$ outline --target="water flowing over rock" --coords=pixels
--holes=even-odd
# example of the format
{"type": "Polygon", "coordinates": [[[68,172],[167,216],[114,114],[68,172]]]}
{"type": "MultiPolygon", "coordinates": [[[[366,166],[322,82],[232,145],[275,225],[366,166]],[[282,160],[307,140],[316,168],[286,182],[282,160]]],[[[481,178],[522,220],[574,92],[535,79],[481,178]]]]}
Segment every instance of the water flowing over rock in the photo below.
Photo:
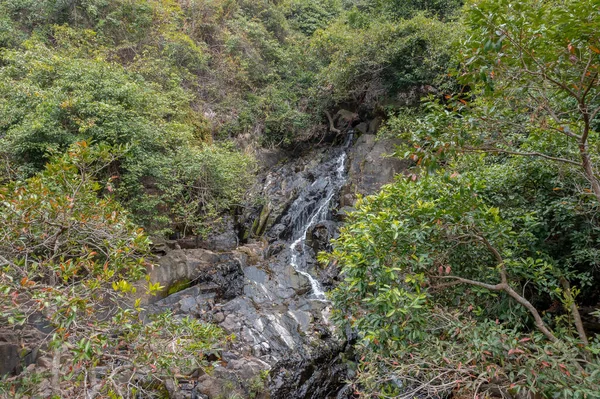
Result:
{"type": "MultiPolygon", "coordinates": [[[[289,247],[291,254],[290,263],[295,270],[309,280],[312,290],[312,295],[318,300],[326,300],[325,294],[318,280],[307,271],[308,258],[306,254],[309,249],[306,245],[307,235],[316,224],[326,220],[332,200],[344,183],[346,179],[345,169],[347,156],[345,152],[346,146],[341,149],[341,153],[326,166],[331,173],[314,181],[307,189],[303,190],[288,210],[287,214],[291,216],[289,225],[292,229],[292,243],[289,247]]],[[[352,141],[352,133],[350,133],[348,142],[352,141]]]]}
{"type": "Polygon", "coordinates": [[[269,170],[255,192],[264,204],[254,212],[253,228],[264,231],[264,238],[259,240],[241,240],[247,242],[233,251],[226,247],[219,253],[218,248],[168,249],[160,262],[161,266],[152,272],[152,279],[167,287],[183,281],[192,285],[150,305],[147,311],[154,312],[169,309],[176,315],[191,315],[217,324],[238,338],[222,355],[223,360],[211,375],[203,375],[197,382],[172,388],[181,390],[187,386],[188,392],[173,393],[182,397],[205,395],[210,398],[237,393],[241,397],[257,396],[256,387],[261,370],[270,370],[268,381],[264,381],[263,392],[273,398],[335,398],[344,385],[346,370],[340,355],[346,347],[346,342],[337,337],[329,321],[330,305],[317,278],[322,271],[317,266],[315,253],[337,230],[337,223],[332,221],[332,208],[337,206],[338,192],[345,183],[347,166],[346,148],[351,139],[351,135],[345,146],[323,148],[269,170]]]}
{"type": "Polygon", "coordinates": [[[351,390],[345,385],[348,371],[344,360],[350,347],[330,323],[331,304],[326,300],[325,290],[335,285],[339,272],[334,264],[323,269],[317,264],[316,253],[329,249],[331,239],[336,237],[344,212],[340,207],[340,196],[363,177],[353,166],[359,156],[368,156],[376,145],[370,139],[357,150],[350,147],[355,133],[350,128],[343,146],[314,148],[307,154],[290,160],[281,154],[268,156],[268,167],[248,197],[248,203],[260,205],[245,207],[245,213],[237,216],[239,246],[233,250],[227,245],[221,248],[203,245],[195,249],[167,249],[159,268],[153,272],[153,279],[168,287],[175,282],[188,281],[190,286],[150,305],[149,312],[171,309],[177,315],[191,315],[217,324],[237,337],[233,344],[222,353],[222,361],[213,372],[178,388],[180,397],[216,397],[236,394],[242,397],[301,399],[349,398],[351,390]],[[260,379],[261,370],[269,370],[268,380],[260,379]],[[264,386],[257,391],[257,381],[264,386]],[[355,171],[348,177],[348,169],[355,171]]]}

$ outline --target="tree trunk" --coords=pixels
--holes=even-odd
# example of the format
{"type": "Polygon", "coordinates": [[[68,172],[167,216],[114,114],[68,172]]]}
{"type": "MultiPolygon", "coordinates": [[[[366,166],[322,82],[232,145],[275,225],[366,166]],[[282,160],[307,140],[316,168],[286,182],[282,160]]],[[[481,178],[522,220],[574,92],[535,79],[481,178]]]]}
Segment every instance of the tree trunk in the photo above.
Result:
{"type": "Polygon", "coordinates": [[[53,395],[57,397],[61,397],[60,380],[61,358],[61,348],[59,347],[53,350],[52,366],[51,373],[51,387],[53,395]]]}
{"type": "Polygon", "coordinates": [[[579,148],[582,161],[582,166],[586,177],[590,183],[592,187],[592,191],[599,203],[600,201],[600,183],[596,177],[592,166],[589,154],[587,150],[587,144],[580,144],[579,148]]]}
{"type": "Polygon", "coordinates": [[[579,311],[576,303],[572,293],[569,281],[565,278],[561,276],[560,282],[563,287],[566,299],[569,303],[569,308],[574,320],[575,325],[580,339],[585,346],[589,346],[589,342],[585,332],[579,311]]]}

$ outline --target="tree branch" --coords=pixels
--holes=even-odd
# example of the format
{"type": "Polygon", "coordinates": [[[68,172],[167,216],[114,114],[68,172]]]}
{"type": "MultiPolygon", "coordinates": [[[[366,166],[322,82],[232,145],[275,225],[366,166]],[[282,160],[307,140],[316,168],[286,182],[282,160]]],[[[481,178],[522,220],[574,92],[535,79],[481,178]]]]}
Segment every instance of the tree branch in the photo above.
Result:
{"type": "Polygon", "coordinates": [[[493,285],[473,280],[463,278],[456,276],[431,276],[435,278],[446,279],[452,279],[465,284],[476,286],[497,292],[505,292],[516,301],[527,309],[533,315],[536,326],[546,337],[546,338],[552,342],[558,342],[558,340],[554,334],[550,331],[543,321],[537,310],[531,303],[516,292],[508,284],[502,283],[493,285]]]}
{"type": "MultiPolygon", "coordinates": [[[[456,276],[432,276],[433,278],[446,279],[451,279],[459,282],[460,283],[476,286],[487,289],[493,291],[502,291],[504,287],[503,283],[492,285],[494,284],[489,284],[456,276]]],[[[448,286],[450,285],[445,285],[448,286]]]]}
{"type": "Polygon", "coordinates": [[[335,128],[333,120],[329,112],[325,110],[325,114],[329,122],[329,127],[331,132],[333,132],[337,134],[341,133],[339,129],[335,128]]]}
{"type": "Polygon", "coordinates": [[[569,305],[569,308],[574,320],[575,325],[580,339],[585,346],[589,346],[589,342],[585,332],[579,311],[577,305],[573,296],[569,281],[565,278],[561,276],[560,281],[564,291],[565,297],[569,305]]]}
{"type": "Polygon", "coordinates": [[[530,312],[534,319],[537,328],[552,342],[559,342],[556,337],[546,325],[535,307],[525,298],[516,292],[508,283],[508,277],[504,261],[499,251],[482,235],[476,235],[475,238],[484,244],[493,255],[498,264],[500,276],[502,282],[494,285],[485,283],[456,276],[433,276],[434,278],[451,279],[463,283],[479,287],[498,292],[502,291],[506,293],[517,302],[526,308],[530,312]]]}
{"type": "Polygon", "coordinates": [[[470,152],[483,152],[500,153],[512,155],[527,156],[533,156],[551,160],[559,162],[571,164],[576,165],[581,167],[581,163],[564,158],[550,156],[542,153],[536,152],[525,152],[513,151],[497,148],[482,148],[464,147],[463,150],[470,152]]]}

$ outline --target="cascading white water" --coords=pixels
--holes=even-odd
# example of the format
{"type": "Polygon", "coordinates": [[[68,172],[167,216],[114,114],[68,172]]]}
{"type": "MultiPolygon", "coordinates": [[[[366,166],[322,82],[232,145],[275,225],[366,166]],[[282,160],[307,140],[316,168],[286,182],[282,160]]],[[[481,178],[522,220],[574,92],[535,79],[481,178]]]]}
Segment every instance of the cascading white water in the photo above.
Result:
{"type": "MultiPolygon", "coordinates": [[[[343,146],[343,150],[334,162],[333,174],[328,176],[321,177],[312,183],[311,187],[320,185],[325,180],[326,193],[311,213],[306,218],[306,222],[300,226],[294,226],[294,234],[292,237],[293,243],[289,246],[291,254],[290,263],[298,273],[306,277],[309,281],[312,289],[312,293],[316,300],[325,301],[326,297],[321,285],[306,269],[306,258],[304,255],[306,251],[306,240],[308,231],[318,223],[326,219],[331,202],[336,194],[346,181],[345,170],[345,165],[347,157],[345,150],[351,143],[353,136],[352,130],[348,135],[346,141],[343,146]]],[[[294,205],[301,205],[296,203],[302,199],[299,197],[294,205]]]]}

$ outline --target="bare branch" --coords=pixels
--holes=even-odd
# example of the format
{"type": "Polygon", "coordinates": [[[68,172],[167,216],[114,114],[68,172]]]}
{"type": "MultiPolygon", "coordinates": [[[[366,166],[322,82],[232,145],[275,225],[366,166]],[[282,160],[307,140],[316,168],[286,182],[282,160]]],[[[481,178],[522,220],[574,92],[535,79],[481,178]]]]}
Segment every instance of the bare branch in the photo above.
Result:
{"type": "Polygon", "coordinates": [[[569,305],[570,310],[574,320],[574,323],[578,332],[580,339],[585,346],[589,346],[589,343],[581,318],[577,305],[573,296],[569,281],[565,278],[561,277],[560,281],[563,288],[566,299],[569,305]]]}
{"type": "Polygon", "coordinates": [[[508,277],[504,261],[500,253],[482,234],[474,236],[478,241],[483,243],[486,247],[493,255],[496,260],[502,282],[498,284],[490,284],[478,281],[455,276],[432,276],[435,278],[455,280],[462,283],[487,289],[491,291],[501,291],[506,293],[517,302],[526,308],[533,317],[537,328],[552,342],[559,342],[556,337],[546,325],[535,307],[526,299],[515,291],[508,282],[508,277]]]}
{"type": "Polygon", "coordinates": [[[337,134],[341,133],[339,129],[335,128],[332,117],[331,116],[330,114],[326,109],[325,114],[329,122],[329,127],[331,132],[333,132],[337,134]]]}
{"type": "Polygon", "coordinates": [[[446,279],[451,279],[459,282],[460,283],[476,286],[487,289],[493,291],[502,291],[504,288],[504,284],[500,283],[501,284],[489,284],[456,276],[432,276],[433,278],[446,279]]]}

